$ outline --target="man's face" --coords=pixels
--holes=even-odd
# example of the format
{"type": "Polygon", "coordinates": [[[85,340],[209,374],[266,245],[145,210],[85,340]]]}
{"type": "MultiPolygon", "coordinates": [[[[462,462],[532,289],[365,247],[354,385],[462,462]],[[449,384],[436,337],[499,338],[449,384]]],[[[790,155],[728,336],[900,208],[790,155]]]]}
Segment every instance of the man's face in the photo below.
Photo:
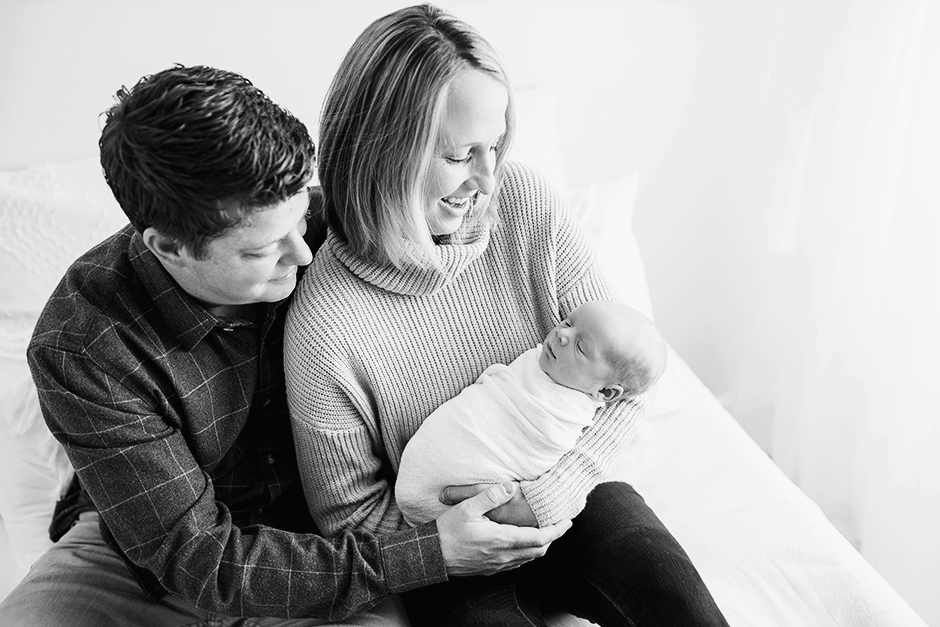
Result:
{"type": "Polygon", "coordinates": [[[174,277],[187,292],[211,308],[265,302],[276,302],[289,296],[295,287],[297,268],[312,262],[312,252],[302,238],[305,232],[309,198],[306,189],[287,200],[271,207],[257,210],[249,215],[242,225],[230,230],[224,235],[208,243],[203,259],[193,258],[185,249],[180,252],[184,262],[174,277]]]}

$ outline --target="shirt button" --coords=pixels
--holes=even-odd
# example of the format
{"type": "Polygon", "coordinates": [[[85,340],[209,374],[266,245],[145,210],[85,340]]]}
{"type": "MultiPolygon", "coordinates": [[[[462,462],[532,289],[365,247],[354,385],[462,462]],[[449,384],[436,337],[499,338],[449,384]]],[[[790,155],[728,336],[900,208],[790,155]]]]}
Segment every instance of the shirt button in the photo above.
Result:
{"type": "Polygon", "coordinates": [[[265,462],[269,465],[273,465],[275,462],[275,458],[273,455],[269,454],[266,458],[265,462]]]}
{"type": "Polygon", "coordinates": [[[271,403],[271,399],[269,398],[265,400],[262,405],[264,407],[268,407],[271,403]]]}

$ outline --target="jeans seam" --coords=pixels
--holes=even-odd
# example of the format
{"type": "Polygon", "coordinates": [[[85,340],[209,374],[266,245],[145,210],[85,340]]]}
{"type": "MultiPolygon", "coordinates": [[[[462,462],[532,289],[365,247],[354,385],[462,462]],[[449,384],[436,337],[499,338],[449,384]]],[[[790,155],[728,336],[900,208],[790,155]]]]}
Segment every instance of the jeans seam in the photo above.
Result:
{"type": "Polygon", "coordinates": [[[598,585],[590,578],[580,573],[576,573],[576,576],[584,581],[608,600],[612,607],[614,607],[624,620],[632,627],[637,627],[636,623],[627,615],[617,602],[608,595],[602,587],[598,585]]]}
{"type": "Polygon", "coordinates": [[[517,589],[515,585],[510,589],[512,589],[513,599],[515,603],[517,609],[524,619],[533,627],[538,627],[529,617],[520,605],[517,593],[517,589]]]}

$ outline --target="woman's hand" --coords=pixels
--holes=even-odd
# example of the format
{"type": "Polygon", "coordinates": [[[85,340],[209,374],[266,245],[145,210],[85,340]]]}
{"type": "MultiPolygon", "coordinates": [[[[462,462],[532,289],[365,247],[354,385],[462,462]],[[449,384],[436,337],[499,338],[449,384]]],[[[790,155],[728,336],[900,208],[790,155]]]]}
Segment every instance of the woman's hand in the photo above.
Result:
{"type": "MultiPolygon", "coordinates": [[[[503,486],[511,486],[512,495],[509,501],[487,512],[486,516],[494,522],[519,526],[538,527],[538,522],[524,495],[516,482],[504,482],[503,486]]],[[[444,489],[440,496],[440,501],[447,505],[454,505],[474,496],[494,485],[489,483],[459,486],[450,486],[444,489]]]]}
{"type": "Polygon", "coordinates": [[[474,493],[439,517],[436,522],[438,528],[444,560],[448,575],[468,575],[491,574],[516,567],[543,555],[551,543],[571,527],[571,522],[566,520],[544,528],[520,527],[493,522],[486,516],[495,509],[510,504],[515,494],[521,492],[516,484],[509,482],[503,484],[484,484],[481,490],[472,490],[475,486],[460,486],[454,496],[456,502],[460,494],[474,493]]]}

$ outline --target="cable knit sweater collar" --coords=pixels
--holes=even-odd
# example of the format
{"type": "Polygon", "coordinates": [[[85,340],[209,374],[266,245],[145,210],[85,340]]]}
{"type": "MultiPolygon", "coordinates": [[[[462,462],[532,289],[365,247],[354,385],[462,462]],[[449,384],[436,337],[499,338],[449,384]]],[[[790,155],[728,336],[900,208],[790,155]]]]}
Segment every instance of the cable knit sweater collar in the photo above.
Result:
{"type": "Polygon", "coordinates": [[[474,223],[469,225],[465,224],[454,234],[444,236],[434,249],[441,268],[423,267],[411,262],[400,268],[384,263],[380,263],[365,259],[349,250],[348,245],[331,228],[325,244],[332,254],[352,273],[367,283],[393,293],[411,296],[422,296],[434,294],[456,279],[467,267],[484,253],[489,243],[491,225],[474,223]]]}

